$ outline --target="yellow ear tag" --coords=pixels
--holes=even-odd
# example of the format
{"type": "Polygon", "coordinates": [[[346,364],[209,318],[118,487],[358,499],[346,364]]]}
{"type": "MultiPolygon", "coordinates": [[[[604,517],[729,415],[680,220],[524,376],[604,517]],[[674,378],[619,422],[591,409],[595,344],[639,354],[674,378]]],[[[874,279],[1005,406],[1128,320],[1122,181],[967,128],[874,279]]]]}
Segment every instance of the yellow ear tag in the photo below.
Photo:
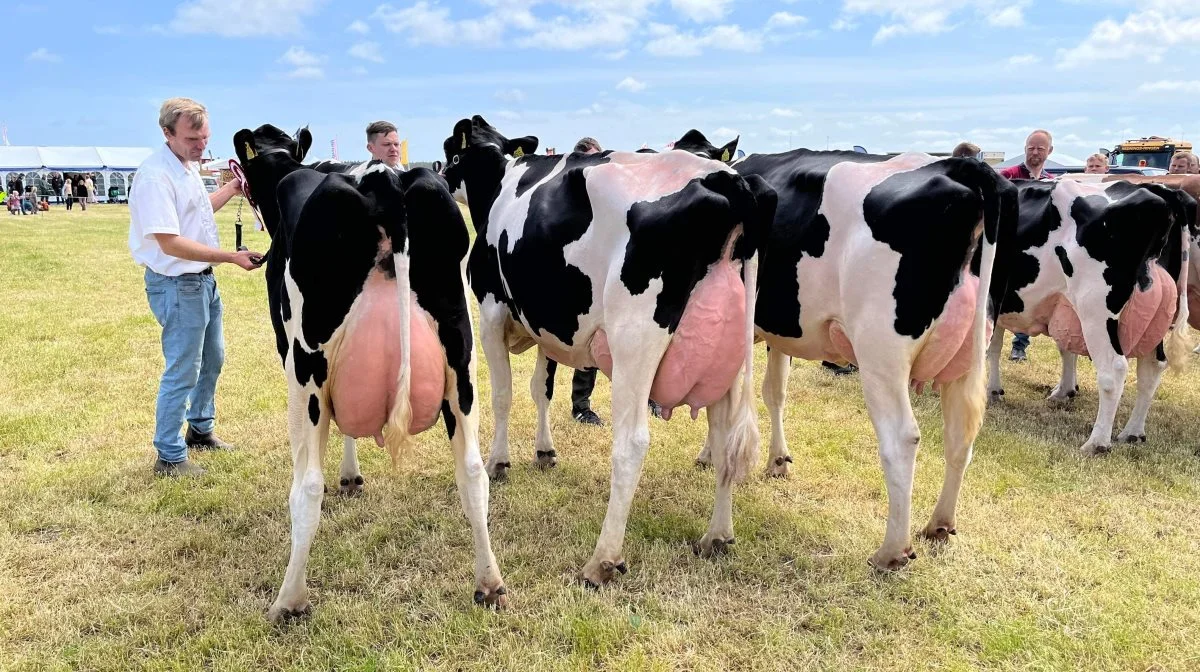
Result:
{"type": "Polygon", "coordinates": [[[721,157],[721,161],[724,162],[728,162],[730,159],[730,153],[728,149],[725,149],[722,154],[721,157]]]}
{"type": "Polygon", "coordinates": [[[256,158],[257,154],[251,146],[249,142],[244,143],[244,148],[247,161],[256,158]]]}
{"type": "Polygon", "coordinates": [[[460,150],[461,149],[466,149],[467,145],[467,137],[465,133],[463,133],[462,136],[462,141],[460,150]]]}
{"type": "Polygon", "coordinates": [[[514,151],[513,154],[514,158],[519,158],[523,156],[524,152],[522,148],[518,146],[514,151]]]}

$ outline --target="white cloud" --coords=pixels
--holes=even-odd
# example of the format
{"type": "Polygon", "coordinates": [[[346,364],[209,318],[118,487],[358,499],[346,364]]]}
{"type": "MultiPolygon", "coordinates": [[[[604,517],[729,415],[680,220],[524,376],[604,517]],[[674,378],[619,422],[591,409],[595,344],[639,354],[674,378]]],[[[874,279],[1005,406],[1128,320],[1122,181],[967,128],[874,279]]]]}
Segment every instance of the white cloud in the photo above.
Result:
{"type": "Polygon", "coordinates": [[[354,44],[348,51],[348,54],[357,58],[377,63],[385,63],[379,43],[368,41],[354,44]]]}
{"type": "Polygon", "coordinates": [[[961,22],[954,22],[955,16],[972,11],[993,27],[1016,27],[1024,25],[1023,9],[1030,4],[1030,0],[1017,0],[1013,2],[993,0],[842,0],[842,15],[834,25],[835,30],[852,28],[854,18],[861,16],[881,16],[884,21],[875,34],[873,41],[877,44],[902,35],[935,35],[951,31],[960,26],[961,22]]]}
{"type": "Polygon", "coordinates": [[[634,93],[642,91],[647,88],[647,84],[632,77],[627,77],[616,84],[616,89],[628,91],[634,93]]]}
{"type": "Polygon", "coordinates": [[[791,28],[798,27],[807,23],[808,19],[806,17],[784,11],[778,12],[771,15],[766,24],[766,29],[769,30],[783,28],[791,28]]]}
{"type": "Polygon", "coordinates": [[[1019,4],[1008,6],[993,12],[987,16],[987,20],[990,25],[998,27],[1019,27],[1024,25],[1023,5],[1019,4]]]}
{"type": "Polygon", "coordinates": [[[347,26],[346,30],[349,32],[353,32],[361,34],[365,34],[369,33],[370,29],[368,24],[361,20],[356,20],[347,26]]]}
{"type": "Polygon", "coordinates": [[[27,61],[56,62],[61,61],[61,56],[51,52],[46,47],[39,47],[39,48],[30,53],[26,58],[27,61]]]}
{"type": "Polygon", "coordinates": [[[777,108],[772,109],[769,113],[773,116],[791,118],[800,116],[800,112],[787,108],[777,108]]]}
{"type": "Polygon", "coordinates": [[[656,56],[675,57],[690,57],[700,55],[705,47],[734,51],[757,52],[762,50],[762,38],[760,34],[744,32],[738,25],[722,25],[713,27],[699,35],[690,32],[681,32],[673,25],[651,23],[649,31],[652,38],[645,46],[646,51],[656,56]]]}
{"type": "MultiPolygon", "coordinates": [[[[470,45],[483,46],[494,46],[501,42],[507,21],[505,17],[508,12],[495,11],[476,19],[451,20],[449,9],[421,0],[404,9],[398,9],[389,4],[383,4],[377,7],[371,18],[379,20],[388,32],[406,35],[409,45],[430,44],[444,46],[470,45]]],[[[515,10],[511,14],[511,22],[520,22],[527,13],[515,10]]]]}
{"type": "Polygon", "coordinates": [[[291,46],[277,61],[295,68],[287,74],[289,78],[312,79],[318,79],[324,77],[324,72],[320,65],[323,61],[323,57],[311,53],[298,46],[291,46]]]}
{"type": "Polygon", "coordinates": [[[1033,65],[1038,63],[1042,60],[1039,56],[1032,54],[1023,54],[1021,55],[1015,55],[1009,58],[1007,62],[1009,66],[1020,67],[1033,65]]]}
{"type": "Polygon", "coordinates": [[[1139,87],[1139,91],[1148,93],[1165,92],[1200,93],[1200,80],[1180,81],[1182,80],[1159,80],[1161,81],[1143,83],[1139,87]]]}
{"type": "Polygon", "coordinates": [[[1125,61],[1141,57],[1148,62],[1158,63],[1169,50],[1180,48],[1186,51],[1195,51],[1198,47],[1194,36],[1200,33],[1200,11],[1197,5],[1180,2],[1177,6],[1171,3],[1154,3],[1154,9],[1131,13],[1120,23],[1112,19],[1105,19],[1094,26],[1086,39],[1074,47],[1058,50],[1058,67],[1063,69],[1077,67],[1098,61],[1119,59],[1125,61]],[[1119,47],[1137,45],[1131,50],[1119,47]]]}
{"type": "Polygon", "coordinates": [[[850,20],[844,17],[840,17],[829,27],[835,31],[851,31],[857,29],[857,24],[850,20]]]}
{"type": "Polygon", "coordinates": [[[628,53],[628,49],[622,49],[618,51],[605,54],[603,56],[606,60],[615,61],[623,59],[628,53]]]}
{"type": "Polygon", "coordinates": [[[315,12],[320,0],[194,0],[178,6],[174,17],[169,24],[169,30],[180,33],[203,34],[210,33],[228,37],[259,37],[299,34],[303,28],[302,18],[315,12]]]}
{"type": "Polygon", "coordinates": [[[717,21],[723,19],[729,12],[729,6],[733,0],[669,0],[674,9],[692,21],[697,23],[717,21]]]}
{"type": "Polygon", "coordinates": [[[494,96],[498,101],[509,103],[518,103],[526,100],[526,94],[521,90],[517,88],[496,91],[494,96]]]}

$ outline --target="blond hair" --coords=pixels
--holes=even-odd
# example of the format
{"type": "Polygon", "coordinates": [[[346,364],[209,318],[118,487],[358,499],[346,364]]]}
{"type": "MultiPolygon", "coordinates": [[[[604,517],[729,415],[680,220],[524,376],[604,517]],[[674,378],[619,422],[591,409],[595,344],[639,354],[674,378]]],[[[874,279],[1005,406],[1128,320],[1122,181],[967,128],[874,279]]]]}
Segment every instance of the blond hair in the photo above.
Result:
{"type": "Polygon", "coordinates": [[[1171,162],[1178,158],[1184,158],[1188,163],[1189,168],[1198,162],[1197,156],[1193,152],[1184,150],[1176,152],[1171,158],[1171,162]]]}
{"type": "Polygon", "coordinates": [[[1085,159],[1085,163],[1093,159],[1097,159],[1104,163],[1108,163],[1108,157],[1101,153],[1098,152],[1091,155],[1085,159]]]}
{"type": "Polygon", "coordinates": [[[203,125],[208,119],[207,110],[203,105],[191,99],[183,97],[177,97],[166,100],[160,108],[159,119],[160,127],[169,130],[173,135],[176,131],[176,125],[180,117],[186,117],[191,128],[197,128],[203,125]]]}

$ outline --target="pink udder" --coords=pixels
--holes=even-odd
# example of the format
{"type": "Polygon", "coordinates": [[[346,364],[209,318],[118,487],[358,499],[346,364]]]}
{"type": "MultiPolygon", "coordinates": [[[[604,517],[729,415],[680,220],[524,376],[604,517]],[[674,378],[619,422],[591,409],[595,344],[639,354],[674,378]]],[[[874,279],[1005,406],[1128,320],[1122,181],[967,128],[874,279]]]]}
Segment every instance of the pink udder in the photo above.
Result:
{"type": "Polygon", "coordinates": [[[929,336],[913,364],[911,375],[913,381],[922,382],[932,380],[938,383],[945,383],[959,378],[969,370],[972,360],[971,328],[974,322],[979,278],[964,272],[962,283],[950,296],[936,326],[929,336]]]}
{"type": "MultiPolygon", "coordinates": [[[[1136,288],[1121,314],[1118,324],[1118,336],[1123,353],[1129,357],[1140,357],[1150,354],[1164,338],[1174,317],[1177,307],[1176,283],[1160,265],[1152,264],[1151,269],[1152,284],[1144,291],[1136,288]]],[[[1089,356],[1079,317],[1068,301],[1060,295],[1050,319],[1048,333],[1063,350],[1079,355],[1089,356]]]]}
{"type": "MultiPolygon", "coordinates": [[[[362,294],[347,318],[347,330],[337,353],[331,392],[335,420],[342,433],[357,438],[371,436],[382,446],[382,431],[394,402],[400,362],[400,333],[395,281],[387,279],[380,273],[373,271],[362,294]]],[[[409,431],[414,435],[435,425],[444,395],[445,381],[445,357],[433,327],[432,320],[413,298],[411,302],[411,378],[410,399],[412,410],[409,431]]]]}
{"type": "MultiPolygon", "coordinates": [[[[693,418],[700,409],[713,404],[726,394],[735,381],[744,363],[745,351],[745,288],[739,275],[727,259],[716,264],[692,292],[677,329],[658,367],[649,397],[663,407],[664,417],[669,419],[671,410],[682,405],[691,406],[693,418]]],[[[611,377],[612,361],[606,332],[599,330],[592,339],[591,352],[598,367],[611,377]]]]}

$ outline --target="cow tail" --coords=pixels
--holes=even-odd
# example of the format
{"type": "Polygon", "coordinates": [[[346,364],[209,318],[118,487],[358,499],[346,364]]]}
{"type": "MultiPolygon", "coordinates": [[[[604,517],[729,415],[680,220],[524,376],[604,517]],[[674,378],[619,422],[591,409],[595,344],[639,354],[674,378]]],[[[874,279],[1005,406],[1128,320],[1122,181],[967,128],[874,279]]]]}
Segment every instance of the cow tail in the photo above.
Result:
{"type": "Polygon", "coordinates": [[[412,373],[411,348],[412,298],[410,280],[410,261],[407,237],[402,239],[404,251],[396,251],[398,241],[393,240],[393,255],[399,312],[400,352],[400,362],[394,401],[385,430],[385,446],[391,456],[393,466],[398,464],[400,456],[408,449],[412,436],[410,432],[412,413],[410,394],[412,373]]]}
{"type": "Polygon", "coordinates": [[[758,459],[760,436],[756,414],[756,401],[753,388],[754,330],[754,312],[756,296],[756,282],[758,254],[754,253],[742,262],[742,276],[745,292],[745,356],[740,392],[733,396],[732,420],[727,438],[725,480],[724,486],[742,481],[754,469],[758,459]]]}
{"type": "Polygon", "coordinates": [[[1184,370],[1191,354],[1191,347],[1188,341],[1187,333],[1189,324],[1189,308],[1187,292],[1190,261],[1188,257],[1190,250],[1190,233],[1187,226],[1180,226],[1181,243],[1180,268],[1176,279],[1178,303],[1174,321],[1165,337],[1163,345],[1168,365],[1172,371],[1177,372],[1184,370]]]}

